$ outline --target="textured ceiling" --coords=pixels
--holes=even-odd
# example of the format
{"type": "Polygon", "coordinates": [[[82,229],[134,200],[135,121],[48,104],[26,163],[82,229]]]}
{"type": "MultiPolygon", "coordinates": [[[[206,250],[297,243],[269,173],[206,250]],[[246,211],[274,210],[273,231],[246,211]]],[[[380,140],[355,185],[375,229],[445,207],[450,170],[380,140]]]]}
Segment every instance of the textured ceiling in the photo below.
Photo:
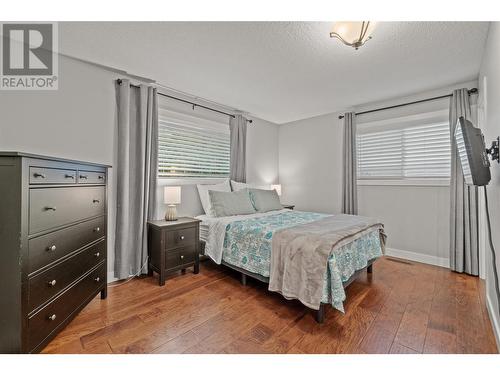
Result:
{"type": "Polygon", "coordinates": [[[155,23],[133,22],[86,23],[59,23],[60,49],[62,53],[125,70],[132,74],[148,77],[166,86],[248,112],[258,117],[278,123],[282,123],[345,109],[355,105],[397,97],[477,78],[489,23],[467,22],[384,22],[378,24],[371,40],[357,51],[329,38],[330,22],[159,22],[155,23]]]}

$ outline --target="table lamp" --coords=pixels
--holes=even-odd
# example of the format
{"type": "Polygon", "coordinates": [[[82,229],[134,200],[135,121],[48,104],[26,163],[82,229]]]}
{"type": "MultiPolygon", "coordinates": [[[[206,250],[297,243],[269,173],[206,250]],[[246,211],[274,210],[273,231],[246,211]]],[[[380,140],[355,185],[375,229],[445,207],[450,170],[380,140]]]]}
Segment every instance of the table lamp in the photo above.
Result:
{"type": "Polygon", "coordinates": [[[165,221],[173,221],[177,220],[177,212],[176,205],[181,203],[181,186],[165,186],[164,191],[164,203],[168,205],[167,210],[165,216],[165,221]]]}
{"type": "Polygon", "coordinates": [[[274,184],[272,185],[271,186],[271,190],[276,190],[277,193],[280,198],[281,196],[281,192],[282,194],[281,188],[281,184],[274,184]]]}

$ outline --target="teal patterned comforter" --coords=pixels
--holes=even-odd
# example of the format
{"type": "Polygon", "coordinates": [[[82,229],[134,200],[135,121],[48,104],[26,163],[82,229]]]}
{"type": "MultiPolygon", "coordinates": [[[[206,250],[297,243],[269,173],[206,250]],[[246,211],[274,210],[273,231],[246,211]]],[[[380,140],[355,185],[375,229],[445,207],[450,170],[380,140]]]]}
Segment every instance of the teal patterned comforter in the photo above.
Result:
{"type": "MultiPolygon", "coordinates": [[[[269,278],[272,241],[273,234],[278,230],[319,220],[330,215],[317,213],[296,211],[286,211],[267,216],[235,221],[227,225],[224,239],[223,254],[223,260],[228,263],[269,278]]],[[[324,276],[324,286],[322,302],[330,304],[335,308],[343,312],[343,302],[346,297],[343,286],[343,282],[347,281],[356,271],[366,266],[368,261],[382,255],[382,248],[378,230],[374,230],[339,249],[329,257],[327,269],[324,276]]]]}

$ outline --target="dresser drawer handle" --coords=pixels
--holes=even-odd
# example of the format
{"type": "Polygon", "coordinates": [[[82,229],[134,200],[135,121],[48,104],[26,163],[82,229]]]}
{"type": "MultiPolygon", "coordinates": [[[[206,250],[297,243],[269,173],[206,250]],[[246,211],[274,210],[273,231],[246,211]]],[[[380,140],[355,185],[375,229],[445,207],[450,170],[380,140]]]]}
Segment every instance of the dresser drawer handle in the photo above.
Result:
{"type": "Polygon", "coordinates": [[[51,314],[53,315],[49,315],[48,318],[49,320],[54,321],[56,318],[57,317],[56,314],[51,314]]]}
{"type": "Polygon", "coordinates": [[[66,173],[65,178],[69,178],[74,179],[75,178],[74,175],[68,174],[67,175],[66,173]]]}
{"type": "Polygon", "coordinates": [[[53,280],[48,282],[48,286],[51,287],[55,286],[56,285],[56,281],[55,279],[53,280]]]}
{"type": "Polygon", "coordinates": [[[56,246],[57,245],[50,245],[52,246],[48,246],[47,251],[55,251],[57,249],[56,246]]]}
{"type": "Polygon", "coordinates": [[[103,181],[104,177],[105,176],[100,175],[99,174],[98,179],[102,179],[103,181]]]}
{"type": "Polygon", "coordinates": [[[34,177],[37,178],[46,178],[46,175],[41,173],[34,173],[34,177]]]}
{"type": "Polygon", "coordinates": [[[88,176],[86,175],[80,175],[80,177],[79,175],[80,179],[87,179],[88,176]]]}
{"type": "Polygon", "coordinates": [[[180,240],[184,240],[185,238],[184,234],[183,236],[182,234],[180,237],[180,240]]]}
{"type": "Polygon", "coordinates": [[[100,227],[96,227],[94,230],[94,232],[100,232],[100,227]]]}
{"type": "Polygon", "coordinates": [[[93,199],[93,203],[100,203],[100,200],[96,199],[93,199]]]}
{"type": "Polygon", "coordinates": [[[184,255],[180,255],[180,259],[183,260],[184,259],[184,255]]]}
{"type": "Polygon", "coordinates": [[[54,206],[46,206],[45,209],[47,211],[53,210],[51,211],[56,211],[57,208],[54,206]]]}
{"type": "Polygon", "coordinates": [[[94,254],[96,258],[100,257],[100,253],[98,252],[97,252],[94,254]]]}
{"type": "Polygon", "coordinates": [[[93,280],[96,282],[100,282],[100,277],[97,277],[93,280]]]}

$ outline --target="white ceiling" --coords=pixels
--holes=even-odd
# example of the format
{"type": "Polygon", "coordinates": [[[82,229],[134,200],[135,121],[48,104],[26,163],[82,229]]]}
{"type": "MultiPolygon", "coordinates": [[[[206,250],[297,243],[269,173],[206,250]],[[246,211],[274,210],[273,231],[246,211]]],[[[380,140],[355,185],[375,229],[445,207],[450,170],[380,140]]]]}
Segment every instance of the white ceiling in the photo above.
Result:
{"type": "Polygon", "coordinates": [[[235,108],[246,111],[255,116],[278,123],[282,123],[345,109],[354,105],[393,98],[477,78],[488,29],[488,22],[389,22],[379,23],[373,34],[373,39],[357,51],[329,38],[330,22],[159,22],[155,23],[133,22],[59,23],[60,51],[66,54],[124,70],[130,73],[151,78],[164,85],[235,108]]]}

